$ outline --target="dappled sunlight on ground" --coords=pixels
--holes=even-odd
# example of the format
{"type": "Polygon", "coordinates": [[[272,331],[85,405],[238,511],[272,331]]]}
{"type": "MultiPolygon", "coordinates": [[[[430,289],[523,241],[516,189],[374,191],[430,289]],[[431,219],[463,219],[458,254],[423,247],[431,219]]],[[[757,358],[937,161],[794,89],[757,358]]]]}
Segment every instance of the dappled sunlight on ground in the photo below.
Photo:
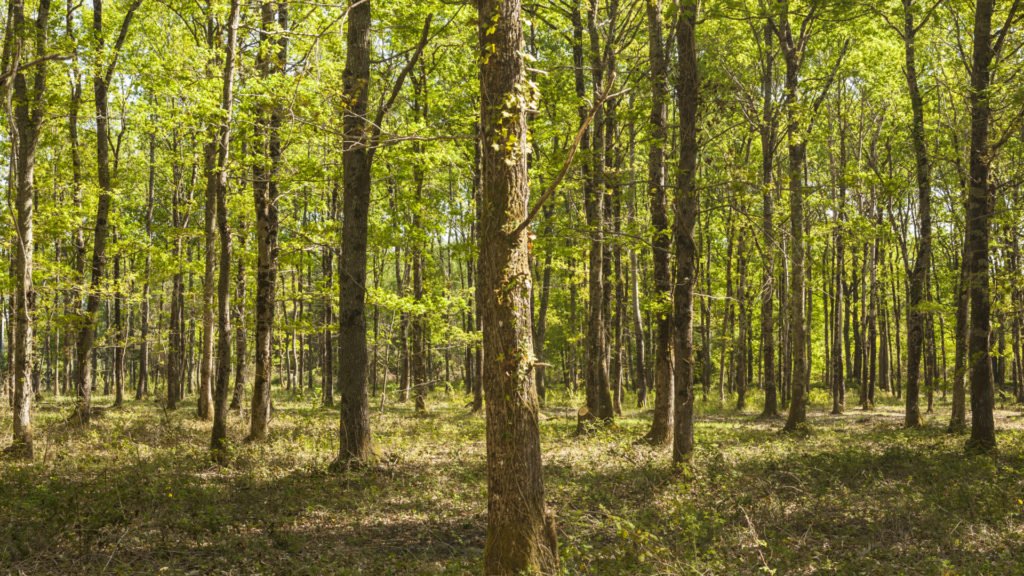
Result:
{"type": "MultiPolygon", "coordinates": [[[[87,431],[68,429],[61,421],[71,404],[45,399],[36,412],[36,462],[0,464],[0,572],[33,574],[100,573],[477,574],[480,569],[486,519],[483,418],[469,414],[461,397],[433,398],[426,416],[415,415],[411,404],[390,406],[372,416],[379,459],[374,466],[335,476],[326,472],[337,448],[337,411],[317,408],[309,401],[278,398],[268,444],[242,445],[244,421],[234,414],[231,422],[232,460],[224,469],[210,463],[207,452],[209,423],[196,420],[190,405],[168,414],[153,402],[131,403],[123,410],[109,410],[87,431]]],[[[750,413],[741,414],[710,404],[698,406],[697,451],[690,464],[676,470],[668,462],[668,450],[637,443],[649,425],[650,412],[631,410],[612,427],[577,438],[574,401],[554,399],[542,418],[547,499],[557,516],[563,566],[571,574],[815,574],[1023,574],[1024,566],[1024,420],[1015,406],[999,407],[1000,450],[996,456],[964,456],[964,437],[944,433],[949,406],[939,403],[922,430],[903,431],[901,408],[893,402],[865,412],[851,405],[843,416],[829,416],[822,405],[811,407],[809,432],[796,436],[780,435],[781,421],[756,420],[758,398],[752,398],[750,413]]],[[[10,442],[10,412],[2,412],[2,442],[10,442]]]]}

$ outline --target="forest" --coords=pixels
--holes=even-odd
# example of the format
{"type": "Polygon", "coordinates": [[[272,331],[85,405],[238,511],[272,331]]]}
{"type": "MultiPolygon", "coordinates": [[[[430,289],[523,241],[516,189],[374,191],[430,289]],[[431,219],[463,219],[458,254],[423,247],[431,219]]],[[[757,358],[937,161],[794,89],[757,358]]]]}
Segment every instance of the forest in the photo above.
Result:
{"type": "Polygon", "coordinates": [[[1,3],[0,148],[7,181],[0,205],[0,574],[791,574],[1024,575],[1024,0],[7,0],[1,3]]]}

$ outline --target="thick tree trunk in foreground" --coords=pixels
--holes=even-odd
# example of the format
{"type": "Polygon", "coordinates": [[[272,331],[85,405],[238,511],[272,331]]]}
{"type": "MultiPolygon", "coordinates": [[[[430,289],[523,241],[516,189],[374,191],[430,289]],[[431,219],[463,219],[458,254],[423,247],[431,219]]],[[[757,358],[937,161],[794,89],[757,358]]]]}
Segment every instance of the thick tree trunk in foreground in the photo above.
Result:
{"type": "Polygon", "coordinates": [[[338,464],[366,461],[372,457],[373,451],[370,430],[367,388],[367,352],[365,306],[368,216],[370,205],[372,157],[369,148],[367,120],[370,73],[370,49],[371,1],[353,2],[349,10],[344,90],[351,104],[344,117],[343,184],[343,224],[340,269],[339,345],[343,361],[339,369],[339,387],[341,391],[341,440],[338,464]]]}
{"type": "Polygon", "coordinates": [[[971,431],[968,449],[988,452],[996,447],[994,419],[994,390],[989,346],[991,305],[989,287],[991,201],[993,192],[989,183],[989,136],[991,63],[993,56],[991,24],[995,0],[977,0],[975,14],[973,62],[970,93],[971,115],[970,177],[967,206],[967,252],[965,256],[969,270],[970,321],[968,343],[968,360],[971,394],[971,431]]]}
{"type": "Polygon", "coordinates": [[[558,557],[553,518],[545,512],[537,397],[533,377],[534,368],[530,303],[531,280],[527,232],[516,230],[527,214],[529,200],[526,111],[531,94],[526,91],[520,0],[482,0],[479,5],[479,35],[485,55],[480,66],[483,170],[479,252],[480,309],[483,316],[483,381],[485,386],[488,489],[488,529],[484,555],[485,575],[555,574],[558,557]]]}
{"type": "Polygon", "coordinates": [[[674,244],[676,263],[676,277],[673,318],[675,363],[673,462],[680,462],[686,459],[693,450],[694,358],[692,322],[693,318],[693,296],[696,279],[696,263],[697,251],[694,239],[694,228],[699,208],[699,195],[695,182],[698,151],[697,134],[698,102],[698,70],[695,32],[698,2],[694,0],[682,0],[676,33],[678,45],[678,101],[680,124],[680,145],[678,193],[675,202],[674,244]]]}
{"type": "MultiPolygon", "coordinates": [[[[45,0],[40,1],[36,21],[30,26],[25,20],[23,0],[13,0],[10,5],[9,21],[13,29],[8,29],[17,57],[12,64],[15,107],[9,121],[12,161],[14,170],[12,186],[15,190],[14,287],[14,318],[12,351],[14,388],[13,393],[13,444],[5,451],[9,454],[30,459],[33,455],[33,438],[31,420],[33,361],[33,312],[35,297],[32,279],[34,261],[35,161],[41,126],[45,116],[46,65],[40,65],[33,70],[21,70],[22,60],[45,56],[50,2],[45,0]],[[25,47],[31,42],[35,50],[28,51],[25,47]],[[28,74],[33,78],[29,87],[28,74]]],[[[10,84],[3,86],[4,100],[9,103],[10,84]]]]}

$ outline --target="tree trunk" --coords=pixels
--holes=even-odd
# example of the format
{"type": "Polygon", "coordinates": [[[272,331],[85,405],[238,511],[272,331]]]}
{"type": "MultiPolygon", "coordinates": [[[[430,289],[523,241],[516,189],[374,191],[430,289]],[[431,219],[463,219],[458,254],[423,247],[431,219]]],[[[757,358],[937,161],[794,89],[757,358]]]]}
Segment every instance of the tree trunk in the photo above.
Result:
{"type": "MultiPolygon", "coordinates": [[[[540,303],[535,338],[535,356],[538,363],[535,370],[536,385],[539,402],[543,405],[546,393],[545,380],[547,361],[545,353],[545,343],[547,327],[547,321],[550,297],[552,266],[552,250],[547,250],[544,257],[541,288],[540,293],[540,303]]],[[[548,205],[543,208],[544,220],[544,236],[550,238],[552,234],[552,221],[554,217],[554,205],[548,205]]]]}
{"type": "Polygon", "coordinates": [[[529,95],[522,92],[526,82],[520,0],[482,0],[479,4],[479,37],[487,55],[480,64],[483,173],[479,252],[479,277],[484,336],[484,378],[487,400],[488,533],[484,552],[484,572],[489,575],[557,572],[558,555],[553,517],[545,513],[537,397],[533,377],[533,350],[529,296],[531,288],[527,232],[514,230],[526,216],[529,199],[526,112],[529,95]]]}
{"type": "Polygon", "coordinates": [[[344,117],[343,182],[344,186],[342,243],[340,261],[340,281],[339,336],[340,356],[345,359],[339,370],[339,385],[341,392],[341,440],[337,466],[368,461],[373,455],[367,391],[367,354],[365,302],[368,220],[370,204],[372,158],[367,139],[368,127],[368,100],[370,77],[370,47],[371,1],[352,1],[348,14],[346,66],[344,76],[344,91],[351,103],[344,117]]]}
{"type": "MultiPolygon", "coordinates": [[[[258,154],[269,159],[269,167],[258,163],[254,168],[253,190],[257,225],[257,283],[255,309],[255,369],[251,407],[251,420],[248,441],[264,440],[268,434],[271,411],[271,387],[273,367],[272,351],[278,269],[278,234],[279,230],[277,177],[281,160],[281,145],[279,133],[283,112],[278,101],[259,111],[257,126],[258,154]]],[[[276,74],[283,74],[287,53],[287,34],[282,34],[276,39],[278,54],[270,53],[273,30],[278,26],[286,33],[288,28],[288,11],[286,3],[279,3],[276,8],[269,2],[262,2],[261,7],[261,49],[258,55],[257,68],[261,77],[267,79],[276,74]]]]}
{"type": "MultiPolygon", "coordinates": [[[[794,38],[789,21],[789,3],[783,3],[783,14],[776,27],[786,65],[784,105],[787,117],[786,133],[789,157],[788,173],[790,188],[789,200],[790,204],[790,280],[787,288],[789,295],[790,339],[789,346],[792,356],[790,409],[785,427],[786,431],[793,431],[806,421],[806,409],[805,394],[809,384],[807,353],[804,226],[803,203],[803,181],[806,152],[806,141],[801,133],[801,118],[799,88],[799,74],[806,37],[794,38]]],[[[802,33],[808,28],[806,20],[801,27],[802,33]]]]}
{"type": "Polygon", "coordinates": [[[919,221],[916,259],[910,278],[907,312],[907,366],[905,426],[913,428],[921,425],[919,401],[919,382],[924,336],[924,327],[929,315],[925,309],[925,295],[932,251],[931,242],[931,184],[930,167],[924,129],[924,112],[923,99],[918,84],[915,53],[915,29],[913,0],[903,0],[904,20],[903,34],[905,58],[904,68],[912,107],[911,139],[915,158],[919,221]]]}
{"type": "Polygon", "coordinates": [[[989,183],[989,121],[990,117],[989,88],[991,77],[990,67],[993,57],[991,22],[995,0],[978,0],[976,4],[970,98],[971,116],[970,179],[966,214],[967,218],[967,252],[965,256],[969,270],[970,318],[968,356],[971,392],[971,434],[967,445],[970,450],[987,451],[994,449],[996,445],[993,409],[994,401],[989,345],[990,325],[989,271],[990,259],[989,251],[990,225],[993,191],[989,183]]]}
{"type": "MultiPolygon", "coordinates": [[[[202,312],[202,335],[200,355],[200,373],[199,392],[197,402],[197,415],[202,420],[210,420],[213,401],[212,385],[214,365],[214,326],[217,249],[217,154],[217,145],[218,131],[210,126],[208,130],[211,141],[204,145],[204,172],[206,176],[205,214],[204,221],[204,266],[202,312]]],[[[211,31],[209,41],[211,51],[216,49],[212,35],[213,24],[206,27],[211,31]]],[[[211,69],[216,63],[216,57],[210,64],[211,69]]]]}
{"type": "MultiPolygon", "coordinates": [[[[764,250],[761,291],[761,343],[765,400],[761,418],[774,418],[778,416],[778,384],[776,375],[774,321],[774,305],[775,247],[773,213],[774,163],[774,155],[776,143],[776,125],[773,96],[775,85],[773,72],[775,59],[773,50],[766,49],[762,85],[762,122],[759,130],[760,134],[762,161],[762,233],[764,250]]],[[[772,40],[770,27],[766,24],[764,28],[764,41],[766,48],[770,45],[772,40]]]]}
{"type": "MultiPolygon", "coordinates": [[[[607,321],[604,303],[606,290],[604,270],[605,221],[604,162],[604,130],[605,126],[603,106],[598,106],[595,112],[591,130],[584,134],[582,148],[592,151],[584,176],[586,218],[590,236],[590,247],[588,277],[588,314],[586,344],[587,363],[586,382],[587,410],[595,417],[610,420],[614,415],[611,398],[607,334],[607,321]]],[[[603,65],[600,47],[601,36],[597,28],[598,8],[596,0],[591,0],[588,16],[588,31],[590,40],[592,87],[595,97],[603,88],[603,65]]],[[[579,110],[581,125],[586,114],[585,105],[581,104],[579,110]]],[[[582,67],[581,57],[577,63],[577,70],[582,67]]]]}
{"type": "Polygon", "coordinates": [[[232,322],[235,329],[235,385],[229,410],[240,410],[244,396],[245,384],[245,369],[247,350],[247,333],[245,323],[245,279],[246,281],[243,251],[245,243],[245,237],[244,226],[239,226],[238,234],[239,240],[239,247],[236,259],[236,282],[232,322]]]}
{"type": "Polygon", "coordinates": [[[226,460],[228,403],[231,372],[231,318],[230,295],[231,259],[231,235],[228,223],[227,207],[228,165],[233,107],[234,68],[240,7],[240,0],[231,0],[227,26],[227,40],[223,69],[221,108],[223,115],[217,134],[214,192],[216,197],[217,230],[220,241],[219,264],[217,295],[217,351],[216,374],[213,396],[213,413],[214,419],[211,438],[211,449],[214,460],[221,463],[226,460]]]}
{"type": "Polygon", "coordinates": [[[676,264],[676,281],[674,293],[673,327],[675,360],[673,461],[678,463],[688,458],[694,447],[694,390],[694,358],[692,320],[697,251],[694,239],[694,227],[699,209],[699,194],[695,182],[698,151],[697,132],[699,83],[695,33],[698,2],[694,0],[682,0],[677,25],[676,36],[679,59],[677,66],[678,80],[677,94],[680,125],[680,148],[678,170],[678,194],[674,202],[675,218],[673,233],[676,264]]]}
{"type": "Polygon", "coordinates": [[[47,55],[47,36],[50,1],[42,0],[38,7],[37,18],[30,29],[25,20],[23,0],[14,0],[10,3],[8,42],[13,42],[16,58],[7,72],[13,72],[14,107],[11,111],[10,83],[3,86],[4,100],[8,105],[8,117],[10,136],[16,211],[14,249],[14,320],[12,349],[13,389],[13,444],[5,450],[8,454],[29,459],[33,458],[33,438],[31,418],[33,363],[33,310],[35,306],[35,294],[32,279],[34,261],[35,161],[41,126],[46,114],[46,66],[41,64],[34,69],[21,69],[21,59],[41,58],[47,55]],[[23,54],[29,41],[35,50],[23,54]],[[33,84],[29,88],[29,74],[33,84]]]}
{"type": "Polygon", "coordinates": [[[153,230],[152,232],[155,186],[156,171],[155,160],[156,140],[154,134],[149,135],[149,158],[147,190],[146,220],[145,224],[147,245],[145,259],[144,282],[140,314],[141,325],[140,329],[139,362],[138,377],[135,396],[136,400],[142,400],[149,388],[149,370],[150,352],[149,337],[150,317],[151,279],[153,230]]]}
{"type": "Polygon", "coordinates": [[[646,341],[640,302],[640,271],[636,251],[630,251],[630,271],[632,282],[631,290],[634,340],[635,344],[635,370],[636,374],[637,404],[638,408],[645,408],[647,404],[647,392],[648,388],[647,379],[646,341]]]}
{"type": "MultiPolygon", "coordinates": [[[[335,346],[333,337],[334,327],[334,301],[333,297],[334,275],[334,252],[332,248],[325,247],[322,252],[322,271],[325,283],[326,296],[322,304],[323,308],[323,314],[324,364],[322,372],[322,404],[327,407],[334,407],[334,376],[335,372],[334,361],[335,346]]],[[[337,220],[337,200],[338,188],[336,182],[331,188],[330,209],[330,216],[332,220],[337,220]]]]}
{"type": "Polygon", "coordinates": [[[121,287],[121,256],[117,255],[114,259],[113,272],[113,281],[115,286],[114,301],[114,312],[111,330],[114,340],[112,349],[115,396],[114,407],[119,408],[123,405],[124,395],[124,328],[122,322],[122,303],[123,299],[121,287]]]}

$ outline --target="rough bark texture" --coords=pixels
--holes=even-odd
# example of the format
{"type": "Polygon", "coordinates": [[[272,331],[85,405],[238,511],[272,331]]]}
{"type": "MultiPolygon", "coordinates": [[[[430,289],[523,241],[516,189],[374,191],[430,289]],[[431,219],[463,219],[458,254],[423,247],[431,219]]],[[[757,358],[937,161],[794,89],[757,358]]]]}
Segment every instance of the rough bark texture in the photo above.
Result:
{"type": "MultiPolygon", "coordinates": [[[[14,170],[12,186],[15,190],[14,291],[12,362],[14,386],[13,393],[13,444],[5,451],[9,454],[26,458],[33,457],[33,438],[31,420],[33,361],[33,324],[32,319],[35,297],[32,279],[34,260],[35,162],[41,126],[45,116],[46,66],[41,64],[30,70],[21,69],[22,60],[45,57],[50,0],[42,0],[38,7],[37,17],[34,23],[25,23],[24,0],[13,0],[9,6],[14,58],[9,72],[13,71],[14,110],[8,108],[12,161],[14,170]]],[[[4,102],[10,103],[10,83],[3,86],[4,102]]]]}
{"type": "Polygon", "coordinates": [[[991,24],[995,0],[977,0],[973,44],[974,48],[970,98],[971,114],[970,178],[967,206],[967,252],[965,256],[969,270],[970,320],[968,342],[968,360],[971,394],[971,431],[968,447],[973,450],[986,451],[994,449],[996,445],[994,421],[994,390],[989,345],[991,304],[989,295],[990,225],[992,190],[989,183],[989,121],[990,117],[989,90],[991,75],[990,67],[993,57],[991,24]]]}
{"type": "Polygon", "coordinates": [[[904,70],[912,107],[911,142],[914,150],[918,199],[919,222],[916,260],[910,276],[907,313],[907,366],[905,427],[920,427],[919,384],[924,335],[924,327],[928,317],[927,311],[923,310],[932,252],[931,227],[931,189],[930,168],[924,129],[924,113],[923,100],[918,83],[915,53],[915,41],[916,31],[913,12],[913,0],[903,0],[904,18],[904,29],[903,34],[905,58],[904,70]]]}
{"type": "Polygon", "coordinates": [[[235,59],[240,5],[240,0],[232,0],[227,25],[227,42],[225,51],[221,105],[223,118],[219,127],[216,151],[215,193],[216,198],[217,226],[220,242],[218,282],[217,328],[218,332],[216,374],[213,397],[213,413],[214,419],[211,438],[211,449],[216,460],[220,461],[225,458],[228,409],[228,397],[231,374],[231,318],[230,295],[231,261],[231,235],[228,223],[227,207],[228,165],[230,146],[235,59]]]}
{"type": "MultiPolygon", "coordinates": [[[[584,136],[582,146],[592,152],[584,172],[584,189],[586,218],[590,236],[590,245],[588,275],[588,308],[586,342],[587,367],[586,374],[586,387],[587,409],[590,414],[609,421],[614,415],[611,396],[609,364],[608,327],[610,318],[606,315],[605,302],[608,289],[604,272],[605,244],[605,196],[604,171],[605,133],[604,106],[598,106],[593,118],[592,127],[584,136]]],[[[603,88],[604,70],[601,54],[601,34],[598,28],[599,6],[597,0],[590,0],[587,22],[589,40],[592,88],[595,98],[603,88]]],[[[579,111],[581,124],[587,113],[585,106],[581,104],[579,111]]],[[[582,55],[579,56],[576,68],[582,72],[582,55]]],[[[580,88],[580,78],[577,78],[577,92],[580,88]]]]}
{"type": "Polygon", "coordinates": [[[343,181],[343,224],[340,269],[339,345],[341,357],[345,359],[339,369],[339,386],[341,393],[341,422],[339,464],[357,463],[371,459],[373,452],[370,429],[367,387],[367,357],[365,295],[368,220],[371,188],[371,154],[369,149],[367,120],[370,73],[370,47],[371,1],[352,2],[349,10],[344,90],[350,103],[344,118],[343,181]]]}
{"type": "Polygon", "coordinates": [[[660,0],[648,0],[647,6],[650,66],[652,82],[652,108],[650,116],[652,139],[649,150],[648,167],[652,232],[653,269],[655,297],[662,305],[655,318],[655,358],[654,381],[655,401],[652,425],[646,437],[653,444],[667,444],[671,438],[673,427],[673,373],[672,314],[670,308],[672,286],[670,265],[672,240],[667,213],[665,153],[668,136],[667,124],[668,108],[668,63],[663,36],[663,18],[660,0]]]}
{"type": "Polygon", "coordinates": [[[699,208],[699,197],[695,182],[698,151],[697,134],[698,102],[698,71],[695,33],[698,4],[696,0],[682,0],[676,34],[679,58],[678,67],[678,103],[680,123],[680,153],[678,169],[678,192],[674,203],[675,219],[673,232],[676,263],[676,278],[674,294],[674,347],[675,357],[673,461],[680,462],[686,459],[693,450],[694,358],[692,325],[693,317],[693,296],[696,279],[696,245],[694,239],[694,228],[699,208]]]}
{"type": "MultiPolygon", "coordinates": [[[[255,308],[255,369],[251,407],[250,431],[247,440],[254,441],[265,439],[268,433],[271,412],[272,346],[276,299],[279,221],[277,204],[278,194],[277,174],[281,157],[281,144],[278,132],[283,113],[277,103],[272,103],[269,110],[262,110],[257,128],[263,132],[256,137],[259,141],[259,153],[269,158],[269,168],[261,164],[254,168],[253,188],[257,230],[257,286],[255,308]]],[[[287,51],[287,36],[282,34],[277,40],[278,51],[276,55],[268,53],[272,30],[278,25],[286,32],[288,25],[288,4],[264,2],[261,6],[261,46],[265,46],[258,55],[257,68],[264,79],[283,72],[283,65],[287,51]]]]}
{"type": "Polygon", "coordinates": [[[804,222],[803,209],[803,182],[806,142],[801,132],[799,105],[799,74],[805,37],[794,38],[790,24],[788,3],[783,3],[783,13],[776,27],[786,66],[784,104],[787,117],[786,133],[789,157],[788,163],[790,220],[789,258],[790,262],[788,291],[789,317],[789,345],[792,356],[790,408],[785,429],[791,432],[806,421],[805,393],[808,387],[806,313],[804,222]]]}
{"type": "Polygon", "coordinates": [[[537,397],[533,377],[534,366],[530,306],[531,283],[527,231],[514,232],[527,213],[529,199],[526,112],[531,95],[526,86],[520,0],[481,0],[479,7],[479,36],[483,52],[481,66],[482,188],[479,253],[479,274],[483,331],[483,381],[485,385],[488,489],[488,530],[484,556],[485,575],[550,574],[556,573],[558,554],[552,517],[545,513],[537,397]]]}

